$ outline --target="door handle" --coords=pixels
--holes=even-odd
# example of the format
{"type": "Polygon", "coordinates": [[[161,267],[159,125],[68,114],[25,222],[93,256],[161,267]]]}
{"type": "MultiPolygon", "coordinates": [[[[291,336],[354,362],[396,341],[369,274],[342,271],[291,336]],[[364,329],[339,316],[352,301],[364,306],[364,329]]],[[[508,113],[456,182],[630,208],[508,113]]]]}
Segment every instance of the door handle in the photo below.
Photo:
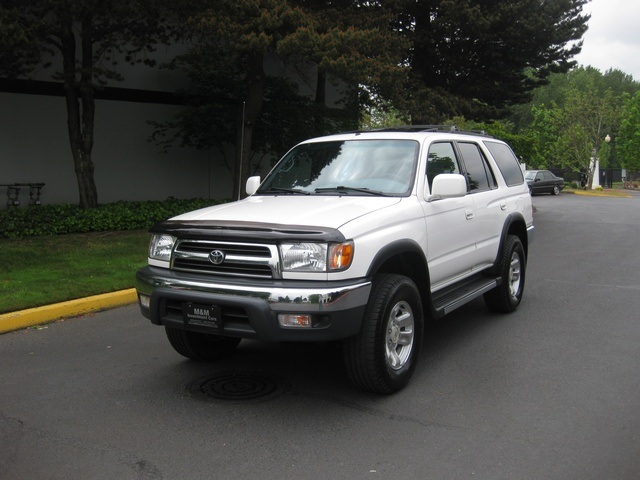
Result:
{"type": "Polygon", "coordinates": [[[503,210],[503,211],[507,209],[507,205],[506,202],[501,202],[500,205],[501,210],[503,210]]]}
{"type": "Polygon", "coordinates": [[[465,213],[466,219],[469,220],[473,219],[474,217],[474,212],[471,210],[466,210],[465,213]]]}

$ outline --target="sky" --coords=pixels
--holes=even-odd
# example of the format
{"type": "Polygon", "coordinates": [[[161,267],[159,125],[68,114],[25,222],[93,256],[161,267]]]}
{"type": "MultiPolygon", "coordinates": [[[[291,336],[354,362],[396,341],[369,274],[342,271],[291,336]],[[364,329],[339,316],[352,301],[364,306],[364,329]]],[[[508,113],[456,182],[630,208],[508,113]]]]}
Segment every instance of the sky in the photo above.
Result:
{"type": "Polygon", "coordinates": [[[604,72],[611,68],[618,69],[633,76],[634,80],[640,81],[640,0],[592,0],[583,9],[583,13],[590,13],[589,28],[583,38],[584,41],[582,51],[575,59],[580,65],[594,67],[604,72]]]}

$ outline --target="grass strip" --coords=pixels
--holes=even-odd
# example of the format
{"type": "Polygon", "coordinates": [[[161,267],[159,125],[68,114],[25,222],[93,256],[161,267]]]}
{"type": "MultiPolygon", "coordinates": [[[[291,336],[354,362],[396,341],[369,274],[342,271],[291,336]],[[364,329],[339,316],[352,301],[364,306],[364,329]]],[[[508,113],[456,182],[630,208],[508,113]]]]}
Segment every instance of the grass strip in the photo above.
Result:
{"type": "Polygon", "coordinates": [[[34,237],[15,239],[0,239],[0,313],[5,313],[134,287],[135,283],[135,272],[146,264],[149,235],[146,230],[136,230],[34,237]]]}

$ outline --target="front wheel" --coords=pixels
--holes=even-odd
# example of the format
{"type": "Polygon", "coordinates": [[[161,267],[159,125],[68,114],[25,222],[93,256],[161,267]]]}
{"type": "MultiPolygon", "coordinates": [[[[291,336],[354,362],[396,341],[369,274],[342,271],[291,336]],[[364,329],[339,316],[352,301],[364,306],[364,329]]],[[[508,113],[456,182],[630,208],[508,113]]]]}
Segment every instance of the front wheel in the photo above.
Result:
{"type": "Polygon", "coordinates": [[[505,242],[499,269],[501,284],[484,295],[485,304],[492,311],[508,313],[513,311],[518,307],[523,295],[525,280],[526,260],[523,246],[518,236],[512,235],[508,235],[505,242]]]}
{"type": "Polygon", "coordinates": [[[560,193],[560,187],[558,185],[554,185],[553,190],[553,195],[559,195],[560,193]]]}
{"type": "Polygon", "coordinates": [[[179,329],[171,327],[165,326],[166,335],[171,345],[175,351],[184,356],[193,360],[204,361],[211,361],[226,357],[233,353],[241,340],[240,338],[228,337],[212,334],[207,334],[179,329]]]}
{"type": "Polygon", "coordinates": [[[386,274],[375,277],[369,302],[366,308],[361,332],[344,343],[344,355],[346,370],[351,380],[356,386],[373,392],[387,394],[394,393],[407,385],[415,369],[421,348],[423,332],[423,307],[417,287],[411,279],[400,275],[386,274]]]}

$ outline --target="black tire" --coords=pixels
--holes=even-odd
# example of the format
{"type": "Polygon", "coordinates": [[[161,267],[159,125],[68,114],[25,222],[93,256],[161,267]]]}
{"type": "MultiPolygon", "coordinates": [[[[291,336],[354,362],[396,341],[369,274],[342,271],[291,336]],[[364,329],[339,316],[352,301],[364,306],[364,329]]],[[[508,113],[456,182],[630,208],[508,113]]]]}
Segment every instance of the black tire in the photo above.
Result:
{"type": "Polygon", "coordinates": [[[553,190],[553,195],[559,195],[560,193],[560,187],[558,185],[554,185],[553,190]]]}
{"type": "Polygon", "coordinates": [[[165,329],[168,340],[176,352],[188,358],[199,361],[211,361],[226,357],[233,353],[241,340],[240,338],[228,337],[212,334],[207,334],[183,330],[166,326],[165,329]]]}
{"type": "Polygon", "coordinates": [[[358,335],[347,340],[344,345],[344,357],[346,369],[350,379],[356,386],[369,391],[385,394],[394,393],[407,385],[415,369],[421,348],[423,333],[423,307],[417,287],[411,279],[400,275],[386,274],[375,277],[367,307],[365,311],[362,328],[358,335]]]}
{"type": "Polygon", "coordinates": [[[499,272],[502,282],[499,286],[484,295],[485,303],[490,310],[497,312],[509,313],[515,310],[520,303],[523,295],[525,280],[526,260],[523,246],[518,236],[513,235],[508,235],[505,242],[499,267],[499,272]]]}

